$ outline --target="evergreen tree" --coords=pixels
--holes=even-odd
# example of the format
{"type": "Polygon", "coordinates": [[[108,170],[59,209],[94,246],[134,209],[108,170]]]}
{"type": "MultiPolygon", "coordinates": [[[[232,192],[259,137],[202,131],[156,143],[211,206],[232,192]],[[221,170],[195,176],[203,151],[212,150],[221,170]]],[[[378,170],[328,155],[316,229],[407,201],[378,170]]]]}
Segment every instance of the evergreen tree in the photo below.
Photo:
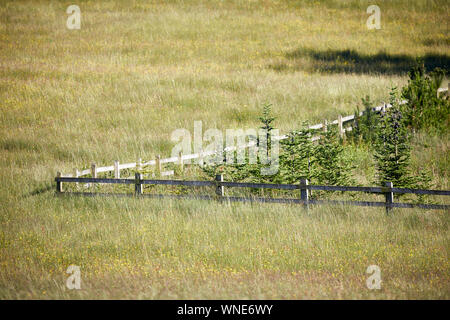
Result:
{"type": "Polygon", "coordinates": [[[353,168],[349,160],[345,155],[344,150],[337,132],[337,128],[328,125],[327,131],[323,135],[315,149],[315,178],[318,184],[327,185],[346,185],[354,183],[352,178],[351,180],[351,171],[353,168]]]}
{"type": "Polygon", "coordinates": [[[272,116],[271,106],[273,105],[269,104],[268,104],[263,107],[263,112],[262,116],[259,117],[259,119],[262,124],[261,129],[264,129],[268,131],[266,132],[269,132],[274,129],[273,124],[273,123],[276,118],[272,116]]]}
{"type": "Polygon", "coordinates": [[[445,70],[436,67],[429,75],[425,75],[425,69],[422,61],[418,60],[417,64],[413,67],[409,73],[410,79],[407,86],[402,89],[402,96],[407,102],[402,108],[404,115],[406,124],[413,129],[421,129],[423,128],[441,133],[448,132],[450,116],[450,100],[443,94],[438,94],[438,90],[445,75],[445,70]]]}
{"type": "Polygon", "coordinates": [[[298,131],[292,131],[288,134],[287,138],[281,141],[282,151],[280,157],[280,164],[278,181],[282,183],[287,183],[289,184],[298,182],[302,179],[307,179],[311,181],[313,176],[314,158],[314,145],[311,138],[312,136],[312,131],[309,127],[307,122],[305,122],[302,129],[298,131]]]}
{"type": "Polygon", "coordinates": [[[375,144],[375,149],[374,156],[376,164],[377,174],[377,181],[381,186],[388,182],[392,182],[395,187],[411,187],[413,182],[409,174],[410,150],[409,137],[405,125],[405,120],[398,104],[396,88],[393,88],[390,94],[390,104],[393,106],[385,112],[381,114],[381,119],[379,124],[377,140],[375,144]]]}
{"type": "MultiPolygon", "coordinates": [[[[261,163],[260,154],[258,150],[258,158],[256,163],[249,164],[248,151],[246,151],[245,160],[244,164],[239,164],[235,163],[231,164],[227,163],[204,166],[202,169],[208,176],[213,177],[217,174],[224,174],[230,181],[241,181],[261,183],[272,183],[278,176],[278,174],[273,176],[265,175],[261,175],[261,169],[268,166],[265,164],[261,163]]],[[[273,124],[276,118],[272,116],[271,104],[269,104],[264,106],[262,114],[259,118],[262,124],[260,128],[266,131],[267,144],[263,143],[261,144],[258,136],[258,146],[266,155],[268,157],[270,156],[271,136],[271,131],[275,129],[273,124]]],[[[235,160],[237,157],[237,151],[234,152],[235,160]]]]}
{"type": "Polygon", "coordinates": [[[264,106],[262,116],[259,117],[259,119],[262,124],[261,129],[265,130],[266,134],[266,138],[267,144],[263,144],[258,148],[263,148],[265,151],[267,157],[269,157],[270,153],[271,137],[271,132],[274,128],[273,125],[274,120],[275,122],[275,117],[272,116],[271,105],[272,104],[268,104],[264,106]]]}

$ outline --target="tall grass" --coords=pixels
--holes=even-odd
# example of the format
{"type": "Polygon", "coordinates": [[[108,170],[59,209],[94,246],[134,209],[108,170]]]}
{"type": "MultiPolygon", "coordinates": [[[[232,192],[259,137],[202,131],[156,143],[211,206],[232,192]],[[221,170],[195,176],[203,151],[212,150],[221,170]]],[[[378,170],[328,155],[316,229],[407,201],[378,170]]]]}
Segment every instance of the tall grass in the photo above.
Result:
{"type": "Polygon", "coordinates": [[[3,217],[1,296],[6,298],[195,298],[448,298],[449,263],[447,257],[448,233],[448,216],[442,212],[426,212],[415,210],[396,210],[390,218],[382,210],[341,207],[318,207],[306,212],[296,205],[244,204],[221,204],[199,201],[171,201],[68,198],[55,198],[50,194],[24,199],[24,205],[33,210],[19,215],[13,211],[3,217]],[[383,289],[375,294],[365,287],[366,269],[371,264],[379,265],[382,271],[383,289]],[[65,269],[72,264],[80,265],[82,274],[82,290],[73,292],[65,289],[65,269]]]}
{"type": "MultiPolygon", "coordinates": [[[[448,63],[448,1],[377,1],[382,11],[382,30],[368,31],[365,25],[369,1],[188,1],[79,1],[83,20],[79,31],[65,29],[69,1],[0,1],[0,298],[442,298],[449,299],[448,213],[416,210],[397,210],[388,218],[381,210],[339,207],[318,207],[307,213],[295,205],[220,205],[208,202],[119,199],[54,198],[53,181],[56,171],[70,172],[75,168],[88,167],[93,160],[100,165],[171,154],[170,134],[177,127],[193,131],[193,120],[202,120],[204,128],[256,128],[262,104],[271,103],[281,132],[298,128],[304,119],[313,123],[352,112],[361,97],[368,95],[377,103],[387,100],[388,88],[407,83],[403,66],[418,56],[428,55],[430,63],[448,63]],[[382,267],[383,289],[377,293],[365,288],[365,270],[372,263],[382,267]],[[65,288],[66,270],[70,264],[81,265],[82,291],[70,291],[65,288]],[[384,65],[373,69],[373,61],[384,65]]],[[[448,138],[416,135],[413,166],[431,166],[435,186],[448,189],[448,138]]],[[[353,150],[360,169],[371,173],[371,161],[363,150],[353,150]]]]}

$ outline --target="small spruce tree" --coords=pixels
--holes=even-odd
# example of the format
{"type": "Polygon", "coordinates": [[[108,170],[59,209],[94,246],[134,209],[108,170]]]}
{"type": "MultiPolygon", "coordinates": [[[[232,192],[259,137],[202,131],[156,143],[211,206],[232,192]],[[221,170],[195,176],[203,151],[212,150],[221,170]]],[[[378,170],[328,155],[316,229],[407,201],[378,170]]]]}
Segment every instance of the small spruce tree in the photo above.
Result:
{"type": "Polygon", "coordinates": [[[351,184],[354,182],[350,175],[353,168],[349,159],[345,156],[344,149],[337,132],[337,128],[332,126],[328,126],[327,130],[323,135],[315,149],[315,173],[314,177],[318,184],[329,185],[346,185],[351,184]]]}
{"type": "Polygon", "coordinates": [[[411,187],[413,182],[409,174],[410,152],[409,136],[406,129],[405,123],[405,119],[399,107],[396,88],[392,88],[390,95],[390,104],[393,106],[385,112],[381,114],[381,118],[378,129],[378,134],[375,146],[374,159],[375,159],[377,174],[377,183],[383,185],[387,182],[392,182],[395,187],[411,187]]]}
{"type": "Polygon", "coordinates": [[[275,121],[275,117],[272,116],[271,104],[266,104],[263,109],[263,114],[259,118],[259,119],[262,124],[261,129],[265,130],[266,134],[267,144],[259,147],[265,148],[264,149],[267,157],[269,157],[270,153],[271,137],[271,132],[274,128],[273,123],[275,121]]]}
{"type": "MultiPolygon", "coordinates": [[[[261,168],[268,166],[263,164],[262,164],[258,156],[257,163],[249,164],[248,153],[246,150],[245,163],[241,164],[233,163],[214,164],[202,167],[202,171],[212,178],[217,174],[224,174],[228,180],[235,181],[243,181],[261,183],[269,183],[277,179],[278,175],[268,176],[270,175],[261,175],[261,168]]],[[[264,106],[262,114],[259,119],[262,124],[260,128],[266,130],[266,134],[267,144],[262,144],[260,145],[258,136],[258,147],[264,149],[261,151],[267,154],[265,155],[269,158],[271,150],[271,132],[274,128],[274,122],[276,118],[272,116],[271,103],[264,106]]],[[[235,160],[237,155],[237,151],[235,151],[235,160]]]]}
{"type": "Polygon", "coordinates": [[[311,181],[313,177],[314,157],[314,145],[311,138],[312,136],[312,131],[309,127],[307,122],[304,122],[302,130],[292,131],[287,135],[287,138],[281,141],[282,153],[281,151],[280,158],[279,177],[278,181],[282,183],[287,183],[289,184],[298,182],[302,179],[307,179],[311,181]]]}

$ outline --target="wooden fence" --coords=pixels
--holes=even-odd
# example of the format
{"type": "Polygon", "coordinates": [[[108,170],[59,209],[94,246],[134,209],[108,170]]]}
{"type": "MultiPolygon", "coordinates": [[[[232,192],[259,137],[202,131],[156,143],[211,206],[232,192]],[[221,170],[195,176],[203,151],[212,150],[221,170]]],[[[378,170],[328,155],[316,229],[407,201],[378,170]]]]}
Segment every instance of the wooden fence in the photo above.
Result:
{"type": "Polygon", "coordinates": [[[253,202],[290,203],[302,204],[306,209],[310,205],[328,204],[331,205],[343,205],[385,207],[387,213],[393,208],[415,208],[449,210],[450,205],[436,204],[404,203],[394,202],[394,194],[442,195],[445,196],[450,196],[450,191],[444,190],[431,190],[400,188],[394,188],[391,182],[387,183],[385,187],[330,186],[309,185],[307,180],[303,180],[298,184],[276,184],[254,183],[230,182],[223,181],[223,175],[217,175],[214,181],[195,181],[173,180],[152,180],[144,179],[141,173],[136,173],[134,179],[79,178],[58,176],[55,178],[57,194],[66,194],[90,196],[96,196],[113,195],[164,198],[187,198],[211,200],[253,202]],[[131,184],[135,186],[133,194],[102,193],[86,192],[63,192],[63,183],[95,183],[118,184],[131,184]],[[323,200],[310,199],[310,190],[353,192],[360,192],[378,194],[384,194],[385,198],[385,202],[357,201],[323,200]],[[235,197],[225,196],[224,188],[246,188],[269,189],[292,190],[300,190],[300,198],[278,198],[256,197],[235,197]],[[143,193],[143,185],[164,185],[198,187],[212,187],[216,190],[214,195],[177,195],[149,194],[143,193]]]}
{"type": "MultiPolygon", "coordinates": [[[[61,174],[65,177],[74,177],[76,178],[88,175],[96,178],[98,173],[109,172],[114,172],[114,177],[119,180],[120,176],[120,171],[124,169],[140,169],[145,166],[155,166],[156,176],[159,177],[175,175],[173,170],[163,171],[162,168],[163,164],[172,163],[178,163],[182,168],[185,161],[190,161],[193,159],[198,159],[200,160],[208,156],[212,156],[215,152],[213,151],[184,155],[181,153],[174,157],[160,159],[162,158],[158,155],[155,159],[144,162],[141,158],[134,162],[121,164],[116,160],[112,166],[98,167],[94,162],[91,166],[91,168],[82,170],[74,169],[73,174],[61,174]]],[[[339,134],[343,136],[346,131],[351,131],[352,127],[345,124],[353,122],[355,118],[354,114],[346,116],[339,116],[337,120],[329,121],[325,120],[321,123],[310,126],[309,128],[315,130],[322,130],[326,129],[327,125],[337,125],[339,134]]],[[[243,145],[224,148],[224,152],[253,147],[257,144],[253,141],[243,145]]],[[[375,107],[371,110],[378,112],[390,108],[390,104],[383,103],[382,105],[375,107]]],[[[439,88],[438,95],[442,92],[449,92],[447,88],[439,88]]],[[[286,134],[276,138],[280,140],[287,138],[286,134]]],[[[313,141],[320,139],[320,135],[312,138],[313,141]]],[[[405,99],[399,103],[402,104],[406,104],[405,99]]],[[[363,115],[364,111],[359,114],[363,115]]]]}

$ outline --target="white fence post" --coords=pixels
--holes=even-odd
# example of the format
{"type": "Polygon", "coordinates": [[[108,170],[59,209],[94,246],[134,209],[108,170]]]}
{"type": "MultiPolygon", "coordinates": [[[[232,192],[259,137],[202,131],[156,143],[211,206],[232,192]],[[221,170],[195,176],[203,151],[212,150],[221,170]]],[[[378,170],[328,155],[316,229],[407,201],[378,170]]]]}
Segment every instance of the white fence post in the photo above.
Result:
{"type": "Polygon", "coordinates": [[[199,154],[198,160],[199,162],[199,166],[202,167],[204,166],[204,160],[203,149],[199,154]]]}
{"type": "Polygon", "coordinates": [[[343,138],[344,134],[343,126],[342,117],[340,114],[338,117],[338,129],[340,137],[343,138]]]}
{"type": "Polygon", "coordinates": [[[115,161],[114,162],[114,176],[117,180],[118,179],[120,178],[120,174],[119,161],[117,160],[115,161]]]}
{"type": "MultiPolygon", "coordinates": [[[[74,171],[74,177],[77,178],[81,175],[80,174],[79,170],[75,168],[74,171]]],[[[79,184],[80,183],[76,182],[76,186],[78,189],[79,184]]]]}
{"type": "Polygon", "coordinates": [[[182,160],[183,154],[181,150],[178,155],[178,161],[181,174],[182,172],[183,174],[184,167],[183,158],[182,160]]]}
{"type": "Polygon", "coordinates": [[[157,155],[155,159],[155,166],[156,172],[156,176],[159,177],[161,176],[161,173],[162,169],[161,171],[160,155],[157,155]]]}

